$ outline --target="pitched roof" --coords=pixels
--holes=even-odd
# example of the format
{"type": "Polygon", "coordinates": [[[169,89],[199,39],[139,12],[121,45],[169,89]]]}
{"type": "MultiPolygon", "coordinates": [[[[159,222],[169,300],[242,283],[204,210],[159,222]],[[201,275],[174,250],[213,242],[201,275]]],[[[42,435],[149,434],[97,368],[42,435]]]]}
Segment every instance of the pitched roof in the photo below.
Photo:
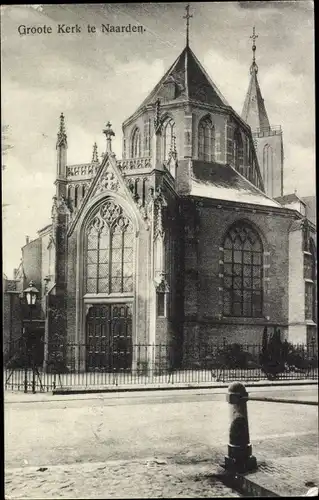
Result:
{"type": "Polygon", "coordinates": [[[282,205],[292,203],[297,201],[302,203],[305,204],[305,202],[300,198],[295,194],[297,193],[292,193],[290,194],[274,198],[282,205]]]}
{"type": "Polygon", "coordinates": [[[152,91],[139,107],[137,111],[141,110],[146,105],[155,103],[158,98],[165,101],[169,101],[173,100],[178,101],[188,99],[199,101],[223,107],[229,106],[227,101],[210,78],[201,64],[189,46],[186,46],[182,52],[152,91]],[[166,92],[165,87],[171,83],[175,84],[174,93],[174,98],[166,92]]]}
{"type": "Polygon", "coordinates": [[[252,131],[259,129],[269,129],[270,125],[265,106],[258,81],[257,76],[258,68],[256,64],[257,63],[253,63],[250,70],[251,74],[250,84],[246,96],[243,108],[242,115],[242,119],[251,127],[252,131]]]}
{"type": "Polygon", "coordinates": [[[190,195],[219,200],[230,201],[277,208],[281,208],[280,204],[268,197],[259,189],[229,165],[214,164],[197,161],[193,163],[194,177],[192,178],[190,195]]]}

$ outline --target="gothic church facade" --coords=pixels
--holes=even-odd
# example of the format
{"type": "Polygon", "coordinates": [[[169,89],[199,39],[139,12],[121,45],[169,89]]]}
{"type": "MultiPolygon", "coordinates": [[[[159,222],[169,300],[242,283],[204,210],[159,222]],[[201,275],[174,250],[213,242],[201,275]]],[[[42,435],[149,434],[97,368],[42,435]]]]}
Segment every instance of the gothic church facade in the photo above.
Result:
{"type": "Polygon", "coordinates": [[[286,337],[295,342],[306,342],[316,331],[315,225],[307,217],[307,206],[296,194],[284,197],[283,174],[283,140],[281,127],[271,127],[258,81],[254,44],[249,86],[241,117],[234,111],[210,78],[187,43],[185,48],[147,98],[123,124],[123,155],[119,160],[112,151],[113,131],[109,122],[105,128],[106,150],[100,161],[94,144],[92,162],[71,166],[67,160],[68,141],[64,116],[61,114],[57,142],[56,195],[53,200],[52,223],[38,232],[38,238],[22,247],[23,259],[15,277],[24,286],[32,279],[42,295],[37,320],[43,331],[45,366],[57,345],[67,345],[71,348],[63,353],[69,368],[74,362],[84,370],[111,368],[110,345],[125,353],[121,366],[129,369],[136,366],[136,345],[143,351],[144,360],[150,367],[154,361],[154,352],[149,345],[169,345],[175,363],[187,365],[190,353],[223,341],[259,344],[264,327],[279,327],[286,337]]]}

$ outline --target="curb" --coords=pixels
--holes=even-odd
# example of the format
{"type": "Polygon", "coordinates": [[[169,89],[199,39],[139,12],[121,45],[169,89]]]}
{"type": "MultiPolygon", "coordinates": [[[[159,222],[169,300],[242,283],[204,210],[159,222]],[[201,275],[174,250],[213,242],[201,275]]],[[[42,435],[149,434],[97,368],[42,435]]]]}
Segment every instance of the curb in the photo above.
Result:
{"type": "Polygon", "coordinates": [[[223,469],[223,471],[218,474],[218,477],[224,485],[238,492],[239,493],[248,497],[280,497],[281,495],[271,490],[260,485],[256,482],[250,479],[247,475],[236,473],[233,474],[223,469]]]}
{"type": "MultiPolygon", "coordinates": [[[[51,394],[56,395],[82,394],[99,393],[126,392],[143,392],[161,390],[160,391],[196,389],[220,389],[227,388],[230,382],[224,382],[226,383],[216,385],[210,384],[206,385],[200,384],[187,384],[179,385],[173,384],[168,386],[167,384],[163,385],[146,386],[119,386],[111,387],[89,388],[74,388],[56,389],[52,390],[51,394]]],[[[318,385],[318,381],[300,381],[299,380],[287,382],[286,381],[255,383],[246,382],[245,387],[268,387],[301,385],[318,385]]]]}

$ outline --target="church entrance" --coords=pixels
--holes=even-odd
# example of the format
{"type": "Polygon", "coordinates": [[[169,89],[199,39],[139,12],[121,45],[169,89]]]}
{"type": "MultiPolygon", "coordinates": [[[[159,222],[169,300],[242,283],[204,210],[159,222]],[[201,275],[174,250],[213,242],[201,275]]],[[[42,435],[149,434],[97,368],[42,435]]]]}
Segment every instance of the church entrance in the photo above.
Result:
{"type": "Polygon", "coordinates": [[[90,306],[86,319],[86,367],[87,371],[105,371],[110,372],[127,371],[131,370],[132,362],[132,304],[98,304],[90,306]]]}

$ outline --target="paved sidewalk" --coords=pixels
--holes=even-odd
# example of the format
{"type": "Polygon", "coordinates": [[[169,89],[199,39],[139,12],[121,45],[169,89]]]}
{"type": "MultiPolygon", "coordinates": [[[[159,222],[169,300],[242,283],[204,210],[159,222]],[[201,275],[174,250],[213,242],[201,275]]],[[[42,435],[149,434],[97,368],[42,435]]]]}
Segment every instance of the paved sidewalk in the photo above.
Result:
{"type": "MultiPolygon", "coordinates": [[[[179,390],[204,389],[227,389],[231,382],[208,382],[206,383],[186,383],[164,384],[142,384],[134,386],[132,385],[106,386],[97,386],[85,387],[77,386],[61,389],[57,389],[53,391],[42,392],[38,391],[34,394],[30,391],[26,394],[21,391],[15,391],[5,390],[4,393],[5,402],[17,402],[49,400],[59,395],[68,396],[85,396],[89,397],[95,394],[106,394],[146,392],[170,391],[179,390]]],[[[318,385],[318,380],[306,379],[304,380],[283,380],[269,381],[265,380],[259,381],[248,381],[244,383],[247,388],[277,387],[298,386],[311,386],[318,385]]]]}
{"type": "Polygon", "coordinates": [[[70,499],[75,498],[102,499],[125,498],[190,498],[239,497],[240,495],[224,485],[214,474],[217,470],[216,466],[202,467],[190,464],[179,465],[169,460],[152,459],[98,463],[88,463],[32,468],[9,469],[5,475],[5,500],[16,499],[52,499],[61,498],[70,499]]]}
{"type": "Polygon", "coordinates": [[[274,438],[257,441],[253,444],[253,454],[257,457],[258,469],[256,472],[240,475],[239,482],[242,485],[245,492],[249,491],[255,495],[252,496],[264,496],[268,492],[267,496],[304,496],[310,488],[319,485],[318,452],[318,433],[306,433],[308,434],[293,435],[283,438],[279,436],[274,438]]]}

